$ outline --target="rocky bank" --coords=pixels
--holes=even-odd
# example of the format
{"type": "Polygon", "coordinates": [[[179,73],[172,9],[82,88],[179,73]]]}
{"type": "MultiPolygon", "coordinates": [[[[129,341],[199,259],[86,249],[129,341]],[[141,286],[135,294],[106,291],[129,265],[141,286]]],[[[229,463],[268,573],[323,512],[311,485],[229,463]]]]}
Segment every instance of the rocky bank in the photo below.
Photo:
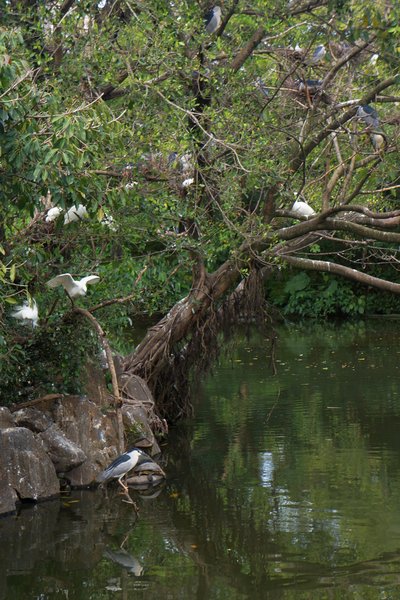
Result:
{"type": "MultiPolygon", "coordinates": [[[[21,502],[35,502],[57,496],[64,486],[79,488],[92,486],[98,474],[119,454],[116,416],[113,407],[104,402],[104,396],[94,393],[92,397],[50,395],[31,406],[7,408],[0,406],[0,514],[13,513],[21,502]]],[[[130,397],[123,405],[122,410],[127,444],[142,446],[152,457],[160,451],[149,423],[149,410],[154,404],[150,391],[143,380],[136,378],[132,385],[138,390],[135,398],[130,397]]]]}

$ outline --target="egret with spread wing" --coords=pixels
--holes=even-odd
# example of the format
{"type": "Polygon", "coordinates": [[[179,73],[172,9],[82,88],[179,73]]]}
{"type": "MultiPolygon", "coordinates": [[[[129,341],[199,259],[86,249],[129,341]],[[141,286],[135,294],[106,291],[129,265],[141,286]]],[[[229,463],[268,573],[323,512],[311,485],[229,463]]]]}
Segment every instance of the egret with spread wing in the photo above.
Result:
{"type": "Polygon", "coordinates": [[[89,276],[85,277],[80,280],[74,280],[70,273],[65,273],[56,276],[47,282],[47,286],[51,288],[57,287],[61,285],[65,290],[71,299],[77,297],[86,295],[87,291],[87,285],[90,284],[91,285],[97,283],[101,278],[97,276],[89,276]]]}

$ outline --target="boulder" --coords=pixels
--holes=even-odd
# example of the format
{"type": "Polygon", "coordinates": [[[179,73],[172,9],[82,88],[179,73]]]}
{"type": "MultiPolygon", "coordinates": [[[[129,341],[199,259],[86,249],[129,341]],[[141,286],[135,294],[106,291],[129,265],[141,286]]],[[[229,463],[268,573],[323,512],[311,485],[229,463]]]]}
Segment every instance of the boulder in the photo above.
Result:
{"type": "Polygon", "coordinates": [[[84,387],[86,395],[96,404],[101,407],[112,402],[112,397],[106,385],[103,371],[97,362],[91,361],[86,365],[84,387]]]}
{"type": "Polygon", "coordinates": [[[41,411],[32,407],[26,407],[14,412],[14,419],[17,426],[21,427],[25,427],[36,433],[37,432],[42,432],[49,428],[52,424],[52,421],[48,415],[41,411]]]}
{"type": "Polygon", "coordinates": [[[63,474],[72,486],[79,487],[88,486],[94,482],[97,476],[118,454],[117,444],[118,439],[115,415],[104,415],[96,404],[84,397],[72,396],[65,396],[62,401],[55,403],[52,409],[52,418],[68,439],[81,449],[86,456],[86,460],[80,465],[63,474]]]}
{"type": "Polygon", "coordinates": [[[136,404],[140,404],[154,408],[154,400],[151,392],[146,382],[138,376],[124,373],[119,376],[119,381],[123,397],[128,399],[127,402],[131,401],[136,404]]]}
{"type": "Polygon", "coordinates": [[[18,498],[17,494],[13,488],[7,484],[7,477],[1,457],[0,458],[0,515],[11,513],[15,511],[16,505],[18,498]]]}
{"type": "MultiPolygon", "coordinates": [[[[53,465],[40,442],[29,429],[21,427],[14,427],[0,430],[0,471],[5,475],[5,487],[10,489],[11,497],[15,500],[17,495],[21,500],[38,500],[53,497],[59,493],[59,482],[53,465]]],[[[6,492],[5,497],[6,506],[10,499],[10,494],[6,492]]]]}
{"type": "Polygon", "coordinates": [[[82,449],[75,443],[68,439],[57,425],[53,424],[38,435],[39,436],[47,453],[54,465],[57,473],[65,473],[81,465],[86,460],[86,456],[82,449]]]}
{"type": "Polygon", "coordinates": [[[122,407],[123,422],[128,444],[134,444],[139,447],[147,449],[151,456],[154,456],[160,453],[160,449],[153,433],[149,425],[148,420],[147,411],[142,406],[129,404],[124,403],[122,407]]]}
{"type": "Polygon", "coordinates": [[[12,427],[16,426],[15,425],[13,415],[7,407],[0,407],[0,429],[12,427]]]}

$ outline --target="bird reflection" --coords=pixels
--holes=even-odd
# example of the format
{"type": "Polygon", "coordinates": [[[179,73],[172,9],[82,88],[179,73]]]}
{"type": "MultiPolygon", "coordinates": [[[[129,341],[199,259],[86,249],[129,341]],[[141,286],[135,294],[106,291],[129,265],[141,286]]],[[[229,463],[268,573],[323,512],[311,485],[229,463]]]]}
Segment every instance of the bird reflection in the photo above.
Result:
{"type": "Polygon", "coordinates": [[[136,577],[141,577],[144,573],[144,569],[139,560],[122,548],[114,549],[108,547],[103,551],[103,556],[111,561],[120,565],[126,569],[130,573],[136,577]]]}

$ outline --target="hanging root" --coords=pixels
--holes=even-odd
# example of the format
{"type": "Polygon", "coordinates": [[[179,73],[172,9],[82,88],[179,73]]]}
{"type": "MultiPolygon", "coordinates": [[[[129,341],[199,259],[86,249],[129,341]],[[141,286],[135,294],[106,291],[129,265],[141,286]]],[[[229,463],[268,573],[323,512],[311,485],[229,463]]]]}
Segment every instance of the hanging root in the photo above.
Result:
{"type": "MultiPolygon", "coordinates": [[[[190,397],[190,384],[197,380],[205,373],[209,371],[219,356],[222,349],[229,351],[229,341],[235,331],[235,326],[239,324],[252,325],[256,324],[259,328],[269,326],[270,336],[272,328],[272,320],[265,302],[265,293],[262,274],[257,268],[253,268],[249,276],[243,280],[224,302],[218,305],[212,303],[207,311],[194,324],[185,340],[181,341],[169,350],[167,366],[152,374],[147,381],[157,401],[157,411],[168,420],[173,422],[193,414],[193,408],[190,397]]],[[[275,337],[273,333],[271,338],[272,342],[275,337]]]]}

